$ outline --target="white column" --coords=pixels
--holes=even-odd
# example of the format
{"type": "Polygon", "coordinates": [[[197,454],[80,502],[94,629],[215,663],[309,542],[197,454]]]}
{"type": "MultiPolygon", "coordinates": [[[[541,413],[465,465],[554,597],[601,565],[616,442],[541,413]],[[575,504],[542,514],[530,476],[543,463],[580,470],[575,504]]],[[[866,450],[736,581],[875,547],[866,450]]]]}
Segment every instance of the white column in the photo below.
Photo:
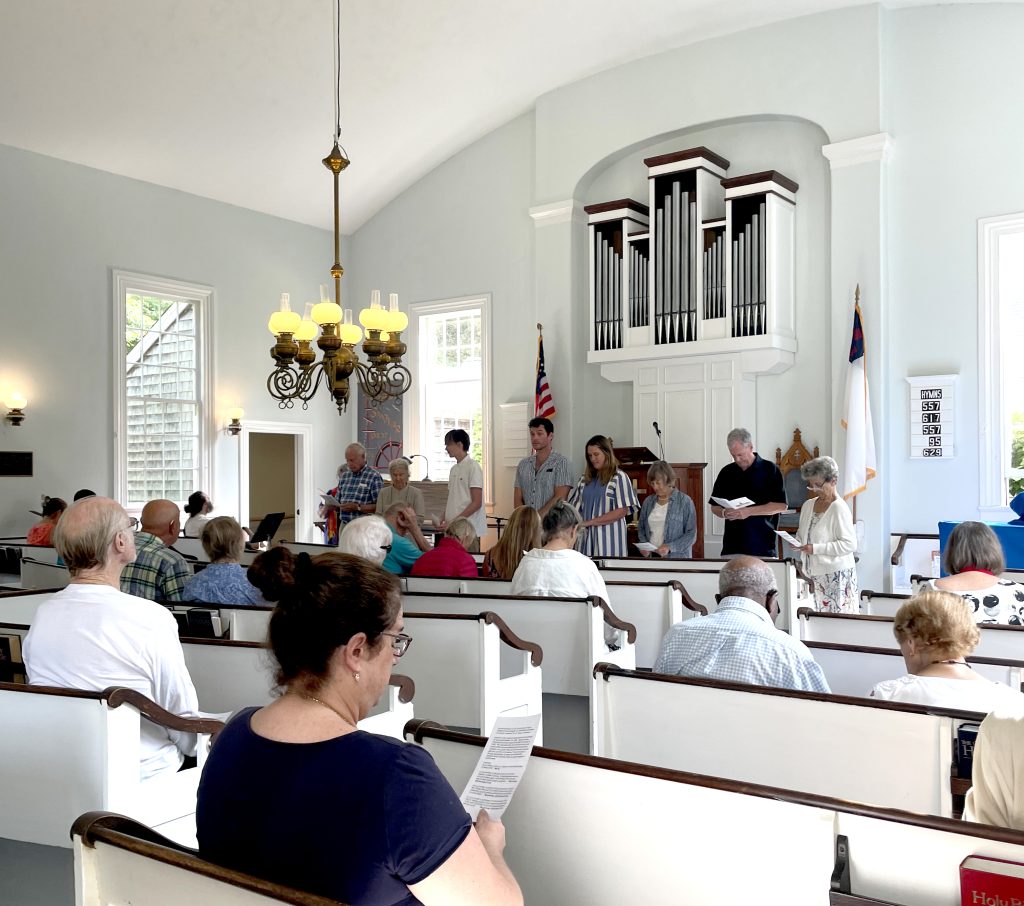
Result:
{"type": "Polygon", "coordinates": [[[832,454],[841,464],[845,453],[845,431],[841,429],[856,285],[860,285],[871,409],[876,447],[877,477],[868,483],[868,489],[857,497],[857,518],[864,523],[864,548],[857,568],[861,588],[887,589],[890,533],[890,514],[887,504],[890,479],[891,433],[889,428],[891,371],[886,351],[888,339],[888,311],[884,273],[884,239],[885,163],[891,144],[888,134],[882,133],[823,146],[822,152],[831,164],[831,254],[832,454]]]}

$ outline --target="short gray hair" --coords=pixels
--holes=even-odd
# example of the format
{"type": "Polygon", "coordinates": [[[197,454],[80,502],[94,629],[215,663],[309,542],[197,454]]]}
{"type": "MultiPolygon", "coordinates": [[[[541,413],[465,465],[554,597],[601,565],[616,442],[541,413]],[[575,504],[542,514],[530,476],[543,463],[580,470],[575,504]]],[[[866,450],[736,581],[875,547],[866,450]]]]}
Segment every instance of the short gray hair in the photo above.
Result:
{"type": "Polygon", "coordinates": [[[677,483],[677,476],[674,469],[666,462],[661,460],[653,463],[649,468],[647,472],[647,479],[649,483],[655,480],[660,480],[666,484],[674,487],[677,483]]]}
{"type": "Polygon", "coordinates": [[[769,592],[775,589],[775,578],[772,569],[766,564],[756,558],[743,556],[731,559],[721,570],[719,577],[719,591],[722,596],[735,595],[752,598],[766,598],[769,592]]]}
{"type": "Polygon", "coordinates": [[[569,533],[573,527],[580,525],[583,521],[578,509],[564,500],[558,500],[549,508],[542,521],[542,543],[546,544],[553,539],[561,535],[569,533]]]}
{"type": "Polygon", "coordinates": [[[476,544],[478,537],[474,527],[470,521],[463,517],[458,517],[449,524],[445,532],[445,535],[456,539],[464,548],[468,549],[476,544]]]}
{"type": "Polygon", "coordinates": [[[954,527],[947,541],[943,555],[943,567],[948,574],[955,575],[973,566],[990,572],[998,576],[1005,570],[1005,556],[999,540],[992,529],[984,523],[973,521],[965,521],[954,527]]]}
{"type": "Polygon", "coordinates": [[[734,428],[727,434],[727,446],[732,446],[735,442],[746,446],[753,446],[752,436],[748,429],[742,428],[734,428]]]}
{"type": "Polygon", "coordinates": [[[401,471],[406,474],[410,474],[410,461],[402,457],[398,457],[390,461],[388,465],[388,469],[389,473],[396,471],[401,471]]]}
{"type": "Polygon", "coordinates": [[[56,525],[53,535],[54,545],[73,578],[84,570],[106,566],[112,545],[117,534],[130,528],[130,520],[123,508],[112,499],[93,496],[84,498],[68,507],[61,519],[56,525]]]}
{"type": "Polygon", "coordinates": [[[357,556],[379,565],[385,558],[393,539],[392,531],[388,524],[381,516],[370,515],[354,519],[345,526],[339,537],[338,552],[357,556]]]}
{"type": "Polygon", "coordinates": [[[839,476],[838,464],[834,459],[828,456],[820,456],[805,463],[801,466],[800,473],[803,479],[809,481],[818,479],[825,483],[837,481],[839,476]]]}

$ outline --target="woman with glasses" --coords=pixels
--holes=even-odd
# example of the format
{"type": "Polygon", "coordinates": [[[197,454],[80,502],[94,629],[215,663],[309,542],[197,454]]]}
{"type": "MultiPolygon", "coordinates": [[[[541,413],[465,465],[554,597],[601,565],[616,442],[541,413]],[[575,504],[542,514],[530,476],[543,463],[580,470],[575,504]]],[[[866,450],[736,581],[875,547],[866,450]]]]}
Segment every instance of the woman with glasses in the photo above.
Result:
{"type": "MultiPolygon", "coordinates": [[[[638,537],[640,541],[652,544],[656,549],[655,553],[660,557],[691,557],[693,544],[697,533],[696,512],[692,500],[677,488],[677,475],[671,465],[664,461],[657,461],[650,466],[647,473],[648,486],[651,492],[645,497],[638,519],[638,537]]],[[[644,550],[643,555],[648,558],[652,552],[644,550]]]]}
{"type": "Polygon", "coordinates": [[[800,543],[799,549],[805,556],[805,572],[812,578],[815,606],[818,611],[855,613],[859,611],[859,591],[854,555],[857,542],[852,516],[848,505],[837,493],[838,467],[835,460],[826,455],[806,462],[801,468],[801,476],[806,481],[810,495],[801,508],[796,538],[800,543]]]}
{"type": "Polygon", "coordinates": [[[398,579],[361,558],[335,553],[311,557],[278,547],[256,558],[249,577],[268,599],[278,600],[267,632],[282,694],[268,707],[242,710],[219,735],[206,763],[198,794],[197,831],[201,855],[214,862],[355,906],[394,904],[522,904],[519,888],[503,860],[504,826],[482,814],[474,829],[456,794],[423,748],[360,731],[356,723],[367,715],[387,688],[393,666],[412,640],[404,632],[398,579]]]}

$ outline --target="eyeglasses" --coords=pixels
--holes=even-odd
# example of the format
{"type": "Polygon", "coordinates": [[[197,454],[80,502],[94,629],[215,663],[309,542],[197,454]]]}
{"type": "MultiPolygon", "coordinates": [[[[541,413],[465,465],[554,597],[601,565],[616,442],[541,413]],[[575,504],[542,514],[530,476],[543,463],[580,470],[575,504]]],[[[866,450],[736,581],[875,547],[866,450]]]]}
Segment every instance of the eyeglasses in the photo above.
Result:
{"type": "Polygon", "coordinates": [[[388,545],[380,545],[380,549],[386,551],[384,552],[390,553],[392,549],[392,545],[390,544],[386,544],[388,545]]]}
{"type": "Polygon", "coordinates": [[[138,518],[134,517],[129,517],[128,524],[120,531],[127,531],[136,532],[140,526],[140,522],[138,518]]]}
{"type": "Polygon", "coordinates": [[[814,492],[819,492],[823,490],[823,485],[813,485],[807,484],[807,490],[814,492]]]}
{"type": "Polygon", "coordinates": [[[392,646],[393,652],[396,657],[401,658],[407,651],[413,639],[412,637],[404,633],[383,632],[382,634],[390,637],[394,639],[392,646]]]}

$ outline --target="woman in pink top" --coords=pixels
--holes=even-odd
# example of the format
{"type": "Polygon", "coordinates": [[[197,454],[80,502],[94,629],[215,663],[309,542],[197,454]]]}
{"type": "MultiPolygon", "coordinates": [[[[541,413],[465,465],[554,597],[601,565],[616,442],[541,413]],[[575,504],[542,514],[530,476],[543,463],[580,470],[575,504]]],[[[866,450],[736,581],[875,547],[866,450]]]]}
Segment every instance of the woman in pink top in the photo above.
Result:
{"type": "Polygon", "coordinates": [[[410,574],[414,576],[437,576],[474,578],[479,577],[476,561],[467,550],[477,542],[477,534],[469,520],[459,517],[449,524],[444,535],[431,550],[424,553],[413,565],[410,574]]]}

